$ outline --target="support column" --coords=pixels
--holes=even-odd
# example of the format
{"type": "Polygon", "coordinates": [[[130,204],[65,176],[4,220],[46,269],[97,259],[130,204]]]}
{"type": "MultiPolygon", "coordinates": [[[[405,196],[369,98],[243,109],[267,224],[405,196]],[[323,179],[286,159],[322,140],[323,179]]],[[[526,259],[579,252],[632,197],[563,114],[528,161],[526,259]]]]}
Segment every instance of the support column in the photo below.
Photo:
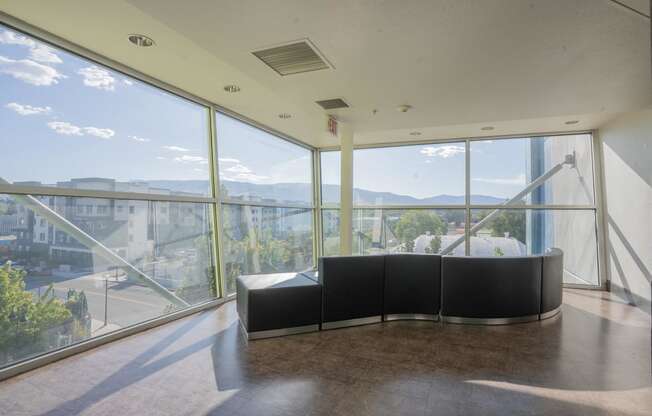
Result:
{"type": "Polygon", "coordinates": [[[342,123],[339,127],[340,131],[341,161],[341,172],[340,176],[341,180],[340,197],[340,255],[352,255],[352,213],[353,191],[353,133],[350,126],[342,123]]]}

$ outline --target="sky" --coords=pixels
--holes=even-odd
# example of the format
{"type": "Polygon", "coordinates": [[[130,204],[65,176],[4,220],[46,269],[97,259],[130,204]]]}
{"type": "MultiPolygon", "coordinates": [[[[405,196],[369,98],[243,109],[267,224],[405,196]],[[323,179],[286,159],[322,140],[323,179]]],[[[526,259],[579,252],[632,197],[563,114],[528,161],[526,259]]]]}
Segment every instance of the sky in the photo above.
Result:
{"type": "MultiPolygon", "coordinates": [[[[205,194],[209,195],[209,122],[206,108],[114,71],[45,44],[0,25],[0,178],[10,181],[36,181],[47,184],[83,177],[111,178],[119,181],[146,180],[206,180],[205,194]]],[[[423,198],[442,194],[464,195],[464,142],[357,150],[354,155],[354,187],[423,198]]],[[[220,180],[265,184],[282,183],[311,183],[311,152],[225,115],[218,114],[216,118],[220,180]]],[[[471,193],[509,198],[526,185],[530,139],[473,141],[471,147],[471,193]]],[[[339,160],[334,153],[322,159],[323,183],[337,183],[339,179],[339,160]]]]}

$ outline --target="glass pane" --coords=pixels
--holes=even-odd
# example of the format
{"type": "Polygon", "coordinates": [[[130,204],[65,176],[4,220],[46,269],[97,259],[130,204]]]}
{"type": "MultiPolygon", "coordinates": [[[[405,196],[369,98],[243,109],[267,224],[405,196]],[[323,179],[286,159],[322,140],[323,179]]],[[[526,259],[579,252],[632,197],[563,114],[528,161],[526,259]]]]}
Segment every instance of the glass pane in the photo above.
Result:
{"type": "Polygon", "coordinates": [[[564,251],[564,282],[569,283],[595,285],[599,285],[597,251],[597,240],[595,214],[593,210],[472,210],[472,221],[471,256],[516,256],[545,253],[546,249],[556,247],[564,251]]]}
{"type": "Polygon", "coordinates": [[[340,200],[340,187],[341,151],[329,151],[327,152],[321,152],[321,172],[322,204],[327,204],[339,206],[340,200]]]}
{"type": "Polygon", "coordinates": [[[219,170],[222,197],[235,200],[294,204],[312,206],[312,172],[311,151],[223,114],[217,112],[216,121],[218,142],[219,170]]]}
{"type": "Polygon", "coordinates": [[[439,253],[464,235],[464,209],[446,209],[436,210],[418,209],[410,210],[354,209],[353,214],[353,253],[359,255],[408,252],[423,253],[439,253]]]}
{"type": "Polygon", "coordinates": [[[0,195],[0,326],[3,332],[0,338],[0,367],[4,365],[154,318],[181,308],[215,298],[216,292],[213,262],[211,204],[156,202],[66,197],[0,195]]]}
{"type": "Polygon", "coordinates": [[[524,196],[514,203],[570,205],[590,205],[594,204],[593,185],[593,167],[591,141],[591,134],[497,140],[471,141],[471,183],[472,203],[481,204],[499,204],[525,191],[524,196]],[[528,193],[526,187],[538,179],[543,183],[538,186],[534,185],[528,193]]]}
{"type": "Polygon", "coordinates": [[[465,143],[448,143],[413,146],[405,146],[354,150],[354,205],[438,205],[465,204],[465,143]]]}
{"type": "Polygon", "coordinates": [[[227,294],[235,293],[235,279],[238,275],[249,274],[303,271],[313,268],[312,209],[249,206],[222,204],[223,238],[223,250],[222,259],[226,273],[227,294]]]}
{"type": "Polygon", "coordinates": [[[0,127],[0,180],[19,184],[127,192],[210,195],[208,145],[208,112],[206,108],[102,66],[0,26],[0,127]]]}
{"type": "Polygon", "coordinates": [[[340,232],[339,223],[340,219],[339,216],[340,212],[336,209],[325,209],[321,211],[322,213],[322,222],[323,238],[322,242],[323,254],[325,256],[332,256],[340,254],[340,232]]]}

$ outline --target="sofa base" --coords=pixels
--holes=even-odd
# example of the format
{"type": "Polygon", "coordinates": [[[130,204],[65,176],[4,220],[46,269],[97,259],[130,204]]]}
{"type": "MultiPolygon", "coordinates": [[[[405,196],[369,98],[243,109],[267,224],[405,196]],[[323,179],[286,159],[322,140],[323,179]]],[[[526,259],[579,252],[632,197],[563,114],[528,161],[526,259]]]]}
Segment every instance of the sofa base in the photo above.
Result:
{"type": "Polygon", "coordinates": [[[269,330],[248,332],[240,320],[240,326],[245,336],[249,340],[255,340],[259,339],[279,337],[283,336],[299,334],[311,332],[316,332],[320,331],[319,324],[315,324],[302,326],[269,330]]]}
{"type": "Polygon", "coordinates": [[[439,321],[439,315],[433,314],[427,314],[405,313],[400,314],[390,314],[384,315],[384,321],[408,320],[414,320],[435,321],[439,321]]]}
{"type": "Polygon", "coordinates": [[[548,319],[553,317],[560,313],[562,308],[561,306],[558,307],[550,311],[540,314],[540,320],[548,319]]]}
{"type": "Polygon", "coordinates": [[[442,321],[446,323],[478,325],[503,325],[536,321],[538,321],[540,314],[532,315],[516,317],[494,318],[475,318],[467,317],[445,316],[441,316],[442,321]]]}
{"type": "Polygon", "coordinates": [[[353,319],[337,321],[327,322],[322,322],[322,329],[326,330],[347,327],[378,323],[382,322],[382,315],[376,316],[353,319]]]}

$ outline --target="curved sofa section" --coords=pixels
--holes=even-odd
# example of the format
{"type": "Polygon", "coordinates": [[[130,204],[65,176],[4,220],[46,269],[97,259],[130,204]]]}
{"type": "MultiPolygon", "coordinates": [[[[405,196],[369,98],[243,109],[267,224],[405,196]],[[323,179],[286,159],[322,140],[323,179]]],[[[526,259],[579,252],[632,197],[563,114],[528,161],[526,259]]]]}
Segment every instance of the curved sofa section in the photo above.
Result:
{"type": "Polygon", "coordinates": [[[397,254],[385,255],[321,257],[317,274],[305,273],[271,275],[241,276],[237,279],[238,310],[243,328],[250,338],[264,337],[374,323],[399,319],[440,320],[453,323],[496,325],[538,320],[552,317],[560,311],[562,299],[563,255],[560,249],[551,249],[545,255],[516,257],[462,257],[427,254],[397,254]]]}
{"type": "Polygon", "coordinates": [[[443,257],[442,262],[442,304],[441,315],[443,321],[457,323],[502,324],[538,320],[541,306],[542,258],[538,256],[519,257],[443,257]]]}

